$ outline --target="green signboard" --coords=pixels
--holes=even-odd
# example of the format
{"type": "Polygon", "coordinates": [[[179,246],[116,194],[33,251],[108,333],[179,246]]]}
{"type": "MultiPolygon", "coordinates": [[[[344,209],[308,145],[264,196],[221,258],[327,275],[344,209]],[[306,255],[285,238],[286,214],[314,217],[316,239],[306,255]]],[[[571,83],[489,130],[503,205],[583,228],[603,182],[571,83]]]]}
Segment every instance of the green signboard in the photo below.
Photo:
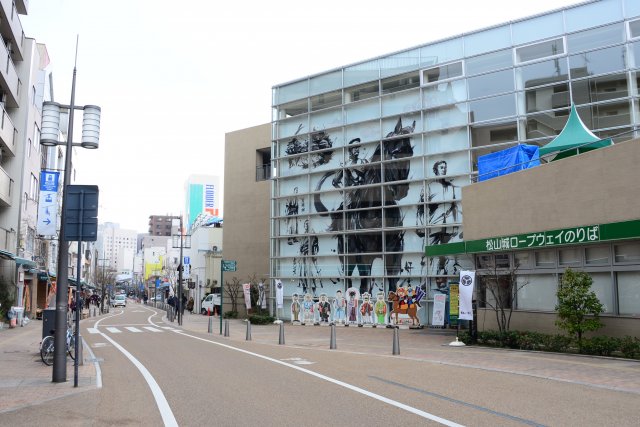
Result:
{"type": "Polygon", "coordinates": [[[236,261],[226,260],[222,260],[222,271],[235,272],[237,268],[237,263],[236,261]]]}
{"type": "Polygon", "coordinates": [[[592,225],[544,231],[516,235],[504,236],[440,245],[427,246],[424,253],[428,256],[436,256],[469,253],[483,253],[500,252],[516,250],[537,249],[558,246],[575,245],[626,239],[640,238],[640,220],[632,220],[623,222],[592,225]]]}

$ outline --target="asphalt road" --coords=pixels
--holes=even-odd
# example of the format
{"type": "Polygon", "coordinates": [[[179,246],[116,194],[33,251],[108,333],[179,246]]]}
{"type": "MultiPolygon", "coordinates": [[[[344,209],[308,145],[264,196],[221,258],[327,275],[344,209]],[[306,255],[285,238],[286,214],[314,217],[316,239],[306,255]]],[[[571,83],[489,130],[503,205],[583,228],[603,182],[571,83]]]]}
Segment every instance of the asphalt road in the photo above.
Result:
{"type": "MultiPolygon", "coordinates": [[[[345,425],[354,426],[401,425],[439,425],[500,426],[532,425],[557,426],[637,426],[640,420],[637,394],[604,389],[528,376],[387,356],[263,344],[251,341],[231,341],[220,336],[182,330],[162,321],[162,311],[139,305],[132,305],[124,309],[113,309],[109,315],[83,324],[83,335],[99,362],[103,388],[4,414],[0,420],[0,425],[23,425],[150,426],[169,425],[192,426],[212,425],[219,426],[296,426],[345,425]]],[[[528,352],[521,363],[537,355],[528,352]]]]}

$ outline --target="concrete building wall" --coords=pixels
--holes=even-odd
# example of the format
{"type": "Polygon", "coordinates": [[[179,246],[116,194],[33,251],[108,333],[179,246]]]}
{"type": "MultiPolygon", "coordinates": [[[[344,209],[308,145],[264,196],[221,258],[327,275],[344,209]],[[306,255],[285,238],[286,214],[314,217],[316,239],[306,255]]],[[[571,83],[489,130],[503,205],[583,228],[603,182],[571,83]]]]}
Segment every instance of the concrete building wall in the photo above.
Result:
{"type": "MultiPolygon", "coordinates": [[[[257,150],[271,150],[271,128],[270,123],[232,132],[225,135],[225,171],[224,180],[226,188],[224,192],[224,218],[223,259],[237,261],[237,272],[224,273],[224,281],[229,282],[235,277],[243,283],[247,282],[250,276],[256,275],[257,280],[269,278],[269,264],[270,180],[256,180],[256,171],[262,161],[257,150]]],[[[231,308],[226,294],[224,303],[226,311],[231,308]]],[[[239,309],[243,310],[244,304],[239,304],[239,309]]]]}
{"type": "Polygon", "coordinates": [[[640,211],[640,186],[635,183],[640,182],[640,138],[597,150],[475,184],[462,188],[462,207],[464,214],[464,226],[465,240],[470,240],[587,225],[632,220],[637,219],[640,211]]]}

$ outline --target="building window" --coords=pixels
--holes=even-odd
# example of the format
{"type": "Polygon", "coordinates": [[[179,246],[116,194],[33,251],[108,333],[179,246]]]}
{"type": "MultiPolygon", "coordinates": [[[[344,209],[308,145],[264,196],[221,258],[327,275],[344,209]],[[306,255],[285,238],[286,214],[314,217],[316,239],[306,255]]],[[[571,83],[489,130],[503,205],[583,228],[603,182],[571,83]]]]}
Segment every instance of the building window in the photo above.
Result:
{"type": "Polygon", "coordinates": [[[620,315],[634,316],[635,317],[640,316],[640,272],[617,272],[617,283],[619,311],[620,315]]]}
{"type": "Polygon", "coordinates": [[[614,245],[614,255],[615,263],[640,263],[640,243],[636,242],[631,243],[614,245]]]}
{"type": "Polygon", "coordinates": [[[520,310],[531,310],[554,311],[557,300],[556,296],[558,287],[557,283],[556,276],[550,274],[544,275],[536,275],[518,276],[517,281],[518,286],[517,299],[517,308],[520,310]]]}
{"type": "Polygon", "coordinates": [[[37,200],[38,192],[38,181],[35,175],[31,174],[29,197],[33,200],[37,200]]]}
{"type": "Polygon", "coordinates": [[[422,84],[424,85],[451,79],[463,76],[463,71],[462,62],[458,61],[450,64],[440,66],[427,69],[422,71],[422,84]]]}
{"type": "Polygon", "coordinates": [[[629,34],[631,39],[632,39],[640,37],[640,19],[632,21],[629,22],[629,34]]]}
{"type": "Polygon", "coordinates": [[[527,62],[548,57],[559,55],[565,53],[563,38],[557,38],[550,40],[525,46],[516,49],[516,61],[519,63],[527,62]]]}
{"type": "Polygon", "coordinates": [[[266,149],[261,149],[256,151],[256,181],[263,181],[271,179],[271,168],[272,170],[271,161],[271,152],[270,147],[266,149]]]}

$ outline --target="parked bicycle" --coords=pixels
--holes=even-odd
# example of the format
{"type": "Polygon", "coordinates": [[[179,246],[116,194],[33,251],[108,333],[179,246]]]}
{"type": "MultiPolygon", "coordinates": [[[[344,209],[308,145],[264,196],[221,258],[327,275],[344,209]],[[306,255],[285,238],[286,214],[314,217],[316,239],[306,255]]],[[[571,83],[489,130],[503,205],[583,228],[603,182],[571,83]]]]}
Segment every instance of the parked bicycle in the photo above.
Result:
{"type": "MultiPolygon", "coordinates": [[[[50,333],[52,334],[47,336],[42,340],[40,348],[40,353],[43,363],[48,366],[52,365],[54,357],[54,338],[55,330],[51,330],[50,333]]],[[[69,325],[67,329],[66,338],[66,348],[67,352],[72,359],[75,360],[75,337],[71,325],[69,325]]]]}

